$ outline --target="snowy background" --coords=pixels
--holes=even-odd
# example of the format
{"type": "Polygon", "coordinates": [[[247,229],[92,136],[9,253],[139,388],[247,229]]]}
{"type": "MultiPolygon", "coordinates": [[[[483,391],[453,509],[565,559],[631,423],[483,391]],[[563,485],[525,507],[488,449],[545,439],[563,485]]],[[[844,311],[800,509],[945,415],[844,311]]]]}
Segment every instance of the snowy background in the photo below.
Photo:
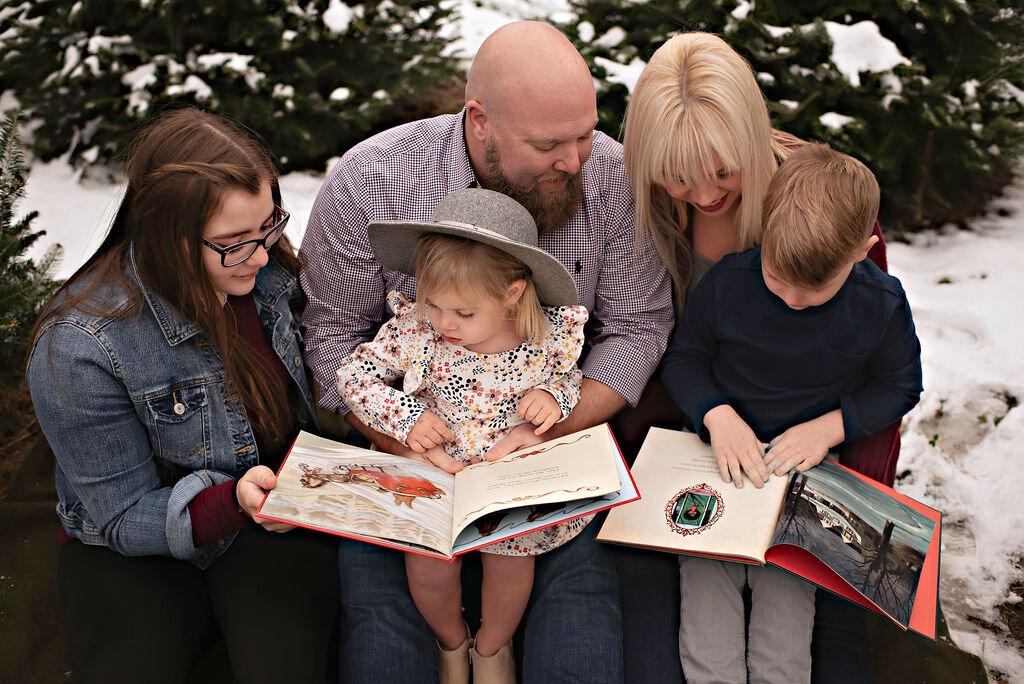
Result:
{"type": "MultiPolygon", "coordinates": [[[[914,236],[909,244],[889,243],[890,271],[901,279],[910,299],[923,348],[925,391],[919,406],[905,420],[898,488],[944,512],[941,593],[943,606],[957,646],[980,656],[987,667],[1004,673],[1009,681],[1024,682],[1024,643],[1009,640],[998,606],[1020,604],[1019,596],[1024,555],[1024,469],[1019,459],[1024,443],[1024,410],[1012,410],[1024,396],[1024,357],[1019,350],[1024,331],[1024,182],[1020,180],[965,232],[954,228],[914,236]]],[[[81,177],[60,161],[33,164],[21,212],[40,211],[33,227],[48,233],[31,257],[55,242],[64,246],[64,257],[55,276],[68,277],[100,243],[121,197],[122,187],[81,177]]],[[[463,19],[450,27],[458,54],[471,56],[488,33],[514,18],[537,16],[566,20],[568,7],[560,0],[491,0],[480,7],[470,0],[458,0],[463,19]]],[[[860,71],[885,71],[903,59],[893,44],[881,37],[875,24],[864,22],[852,26],[828,25],[834,43],[833,62],[854,82],[860,71]]],[[[323,176],[294,172],[281,179],[285,205],[294,216],[287,232],[297,246],[323,176]]],[[[619,82],[631,87],[643,66],[638,60],[629,66],[604,64],[619,82]]],[[[842,112],[826,114],[834,125],[842,125],[842,112]]],[[[594,39],[615,40],[607,34],[594,39]]]]}

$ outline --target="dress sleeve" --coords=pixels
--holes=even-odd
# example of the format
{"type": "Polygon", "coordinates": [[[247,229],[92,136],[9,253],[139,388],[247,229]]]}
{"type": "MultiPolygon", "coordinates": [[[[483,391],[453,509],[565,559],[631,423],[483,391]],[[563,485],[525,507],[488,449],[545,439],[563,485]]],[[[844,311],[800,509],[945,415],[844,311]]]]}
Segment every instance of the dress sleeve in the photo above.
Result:
{"type": "Polygon", "coordinates": [[[565,420],[579,400],[582,373],[576,364],[584,342],[584,325],[588,318],[588,312],[584,306],[573,306],[569,307],[551,307],[544,309],[551,327],[542,344],[547,358],[547,380],[536,388],[549,392],[556,400],[562,412],[561,420],[565,420]]]}
{"type": "Polygon", "coordinates": [[[353,353],[343,361],[337,372],[337,386],[341,397],[356,417],[372,429],[395,438],[404,444],[409,431],[426,409],[425,405],[415,397],[392,386],[394,381],[405,376],[411,365],[410,350],[429,343],[429,337],[416,317],[414,303],[408,301],[398,293],[391,293],[387,298],[397,314],[382,326],[374,340],[359,345],[353,353]]]}

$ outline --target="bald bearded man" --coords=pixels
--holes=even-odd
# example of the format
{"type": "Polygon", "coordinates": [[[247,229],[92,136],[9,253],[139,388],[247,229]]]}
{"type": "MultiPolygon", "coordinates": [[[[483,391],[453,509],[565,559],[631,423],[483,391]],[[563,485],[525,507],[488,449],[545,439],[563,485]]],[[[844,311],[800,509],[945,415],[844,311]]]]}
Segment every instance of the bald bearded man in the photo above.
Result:
{"type": "MultiPolygon", "coordinates": [[[[568,418],[545,433],[545,440],[604,422],[628,403],[634,404],[661,357],[674,320],[666,271],[652,248],[637,250],[632,201],[618,143],[594,129],[597,122],[595,91],[588,67],[573,45],[552,26],[538,22],[517,22],[498,29],[480,47],[467,78],[465,107],[461,112],[417,121],[383,132],[352,148],[330,172],[315,202],[301,249],[301,283],[309,299],[303,318],[306,360],[316,381],[322,410],[345,415],[353,442],[360,434],[381,450],[423,459],[396,440],[372,431],[347,412],[335,385],[336,368],[359,344],[372,338],[388,314],[384,294],[395,289],[414,299],[413,277],[381,268],[370,247],[365,226],[371,221],[428,221],[439,200],[454,190],[477,186],[505,193],[525,206],[539,225],[539,246],[560,260],[574,278],[581,302],[591,312],[592,328],[588,330],[581,400],[568,418]]],[[[620,682],[623,678],[619,585],[610,550],[595,542],[596,523],[569,543],[537,558],[535,584],[523,631],[523,682],[620,682]]],[[[408,593],[401,553],[342,539],[339,552],[342,601],[342,682],[436,682],[438,645],[408,593]]],[[[493,449],[503,454],[540,441],[529,424],[515,429],[493,449]]],[[[427,459],[450,471],[458,467],[438,448],[427,459]]]]}

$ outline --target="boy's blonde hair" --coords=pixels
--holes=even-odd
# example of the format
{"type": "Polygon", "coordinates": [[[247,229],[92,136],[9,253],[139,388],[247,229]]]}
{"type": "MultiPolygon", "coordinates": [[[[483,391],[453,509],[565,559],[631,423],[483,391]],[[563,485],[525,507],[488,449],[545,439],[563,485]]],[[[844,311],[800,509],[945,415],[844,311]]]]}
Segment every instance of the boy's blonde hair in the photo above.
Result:
{"type": "Polygon", "coordinates": [[[687,203],[673,200],[664,189],[664,183],[695,182],[715,179],[720,165],[730,172],[742,172],[741,201],[736,219],[740,251],[759,243],[762,199],[777,165],[776,158],[786,153],[773,139],[767,106],[750,65],[719,37],[707,33],[693,32],[673,36],[655,52],[637,82],[627,105],[623,136],[625,162],[635,200],[636,226],[641,243],[650,237],[672,278],[677,308],[681,310],[690,275],[691,249],[687,235],[687,203]]]}
{"type": "Polygon", "coordinates": [[[762,244],[762,259],[776,277],[796,286],[819,287],[833,277],[842,266],[862,249],[872,232],[879,208],[880,190],[873,173],[861,162],[820,143],[808,143],[793,151],[773,177],[764,201],[762,244]]]}
{"type": "Polygon", "coordinates": [[[548,333],[549,323],[539,301],[530,270],[522,261],[508,253],[486,244],[464,238],[434,233],[422,237],[417,244],[415,267],[417,283],[417,314],[420,320],[427,320],[425,301],[431,294],[452,291],[471,293],[488,297],[496,301],[505,301],[510,285],[517,280],[524,279],[526,286],[522,295],[510,310],[516,334],[525,341],[538,342],[548,333]]]}

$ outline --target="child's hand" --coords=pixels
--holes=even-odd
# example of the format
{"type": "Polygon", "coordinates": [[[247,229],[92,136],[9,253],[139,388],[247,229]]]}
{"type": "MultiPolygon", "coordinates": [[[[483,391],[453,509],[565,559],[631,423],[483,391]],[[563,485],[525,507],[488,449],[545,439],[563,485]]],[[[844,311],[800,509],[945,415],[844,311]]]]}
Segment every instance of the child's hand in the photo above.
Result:
{"type": "Polygon", "coordinates": [[[722,477],[725,482],[733,482],[737,488],[742,488],[744,471],[756,488],[761,488],[768,477],[768,471],[764,462],[764,447],[750,428],[731,406],[723,404],[712,409],[705,416],[704,422],[710,432],[712,448],[722,477]]]}
{"type": "Polygon", "coordinates": [[[538,389],[533,389],[524,396],[519,405],[518,412],[522,417],[537,427],[533,434],[541,435],[562,418],[562,412],[555,398],[548,392],[538,389]]]}
{"type": "Polygon", "coordinates": [[[766,456],[766,466],[777,475],[784,475],[794,467],[801,473],[822,462],[831,447],[842,442],[844,434],[841,411],[835,410],[816,419],[799,424],[787,430],[773,441],[766,456]]]}
{"type": "Polygon", "coordinates": [[[446,422],[431,411],[427,410],[423,412],[406,437],[406,444],[417,453],[423,453],[430,449],[441,445],[452,440],[454,436],[446,422]]]}

